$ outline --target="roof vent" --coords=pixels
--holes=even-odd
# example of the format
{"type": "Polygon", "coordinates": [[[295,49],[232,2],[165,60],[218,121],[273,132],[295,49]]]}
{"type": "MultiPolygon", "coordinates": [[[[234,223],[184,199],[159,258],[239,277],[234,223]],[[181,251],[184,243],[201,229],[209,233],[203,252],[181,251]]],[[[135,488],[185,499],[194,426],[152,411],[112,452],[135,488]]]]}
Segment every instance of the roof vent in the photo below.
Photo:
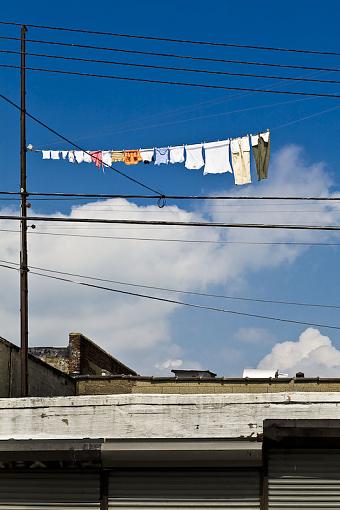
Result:
{"type": "Polygon", "coordinates": [[[303,372],[297,372],[295,377],[298,378],[304,378],[305,376],[303,372]]]}
{"type": "Polygon", "coordinates": [[[208,370],[196,370],[174,369],[170,371],[173,372],[176,378],[181,379],[188,378],[192,379],[199,378],[207,378],[211,379],[216,377],[216,374],[208,370]]]}
{"type": "Polygon", "coordinates": [[[287,378],[288,374],[280,372],[278,369],[263,370],[261,369],[244,369],[242,378],[262,379],[275,378],[287,378]]]}

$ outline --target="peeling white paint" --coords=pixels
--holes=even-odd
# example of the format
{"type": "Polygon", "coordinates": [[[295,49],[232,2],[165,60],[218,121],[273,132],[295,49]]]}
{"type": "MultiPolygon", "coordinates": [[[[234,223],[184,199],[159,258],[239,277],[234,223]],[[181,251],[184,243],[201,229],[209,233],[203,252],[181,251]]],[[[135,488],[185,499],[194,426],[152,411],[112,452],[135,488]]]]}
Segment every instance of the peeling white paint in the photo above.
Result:
{"type": "Polygon", "coordinates": [[[105,395],[70,397],[14,399],[0,399],[0,440],[13,439],[40,439],[59,438],[72,439],[95,438],[131,439],[136,438],[254,438],[263,431],[263,419],[340,419],[340,393],[292,392],[288,393],[244,394],[195,394],[177,395],[143,394],[105,395]]]}

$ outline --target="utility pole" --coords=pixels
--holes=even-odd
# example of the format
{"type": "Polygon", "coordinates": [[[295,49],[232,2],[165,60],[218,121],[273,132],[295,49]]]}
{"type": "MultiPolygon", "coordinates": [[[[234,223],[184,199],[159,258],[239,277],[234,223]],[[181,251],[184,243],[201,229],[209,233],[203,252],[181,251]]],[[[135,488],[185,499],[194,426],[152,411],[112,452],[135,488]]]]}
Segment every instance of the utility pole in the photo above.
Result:
{"type": "Polygon", "coordinates": [[[21,25],[21,64],[20,68],[21,90],[20,138],[20,184],[21,206],[21,214],[22,218],[21,223],[20,274],[20,325],[21,381],[21,397],[28,397],[28,269],[27,246],[27,189],[26,166],[26,38],[27,26],[21,25]]]}

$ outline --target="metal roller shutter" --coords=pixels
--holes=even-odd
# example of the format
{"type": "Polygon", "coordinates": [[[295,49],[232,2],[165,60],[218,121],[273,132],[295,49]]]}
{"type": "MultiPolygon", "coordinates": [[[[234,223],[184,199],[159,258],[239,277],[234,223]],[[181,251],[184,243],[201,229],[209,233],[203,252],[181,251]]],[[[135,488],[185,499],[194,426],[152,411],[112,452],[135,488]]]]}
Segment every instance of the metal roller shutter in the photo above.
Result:
{"type": "Polygon", "coordinates": [[[269,452],[268,461],[268,509],[282,510],[311,509],[340,509],[340,452],[335,450],[274,450],[269,452]]]}
{"type": "Polygon", "coordinates": [[[209,509],[213,508],[241,510],[260,510],[260,474],[256,471],[196,471],[169,470],[170,471],[147,471],[111,472],[109,479],[109,509],[131,510],[136,509],[151,509],[204,508],[209,509]]]}
{"type": "Polygon", "coordinates": [[[75,510],[100,509],[100,486],[99,475],[91,473],[84,473],[60,472],[56,473],[40,472],[0,472],[0,510],[75,510]]]}

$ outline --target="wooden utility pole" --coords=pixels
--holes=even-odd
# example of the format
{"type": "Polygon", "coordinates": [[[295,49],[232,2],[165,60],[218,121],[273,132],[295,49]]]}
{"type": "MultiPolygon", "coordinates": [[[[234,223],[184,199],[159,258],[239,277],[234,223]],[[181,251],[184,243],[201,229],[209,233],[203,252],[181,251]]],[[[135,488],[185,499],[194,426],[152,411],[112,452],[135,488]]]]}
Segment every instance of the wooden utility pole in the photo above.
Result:
{"type": "Polygon", "coordinates": [[[21,64],[20,68],[21,90],[20,138],[20,183],[21,205],[21,237],[20,260],[20,330],[21,362],[21,397],[28,397],[28,268],[27,245],[27,188],[26,165],[26,37],[27,27],[22,24],[21,31],[21,64]]]}

